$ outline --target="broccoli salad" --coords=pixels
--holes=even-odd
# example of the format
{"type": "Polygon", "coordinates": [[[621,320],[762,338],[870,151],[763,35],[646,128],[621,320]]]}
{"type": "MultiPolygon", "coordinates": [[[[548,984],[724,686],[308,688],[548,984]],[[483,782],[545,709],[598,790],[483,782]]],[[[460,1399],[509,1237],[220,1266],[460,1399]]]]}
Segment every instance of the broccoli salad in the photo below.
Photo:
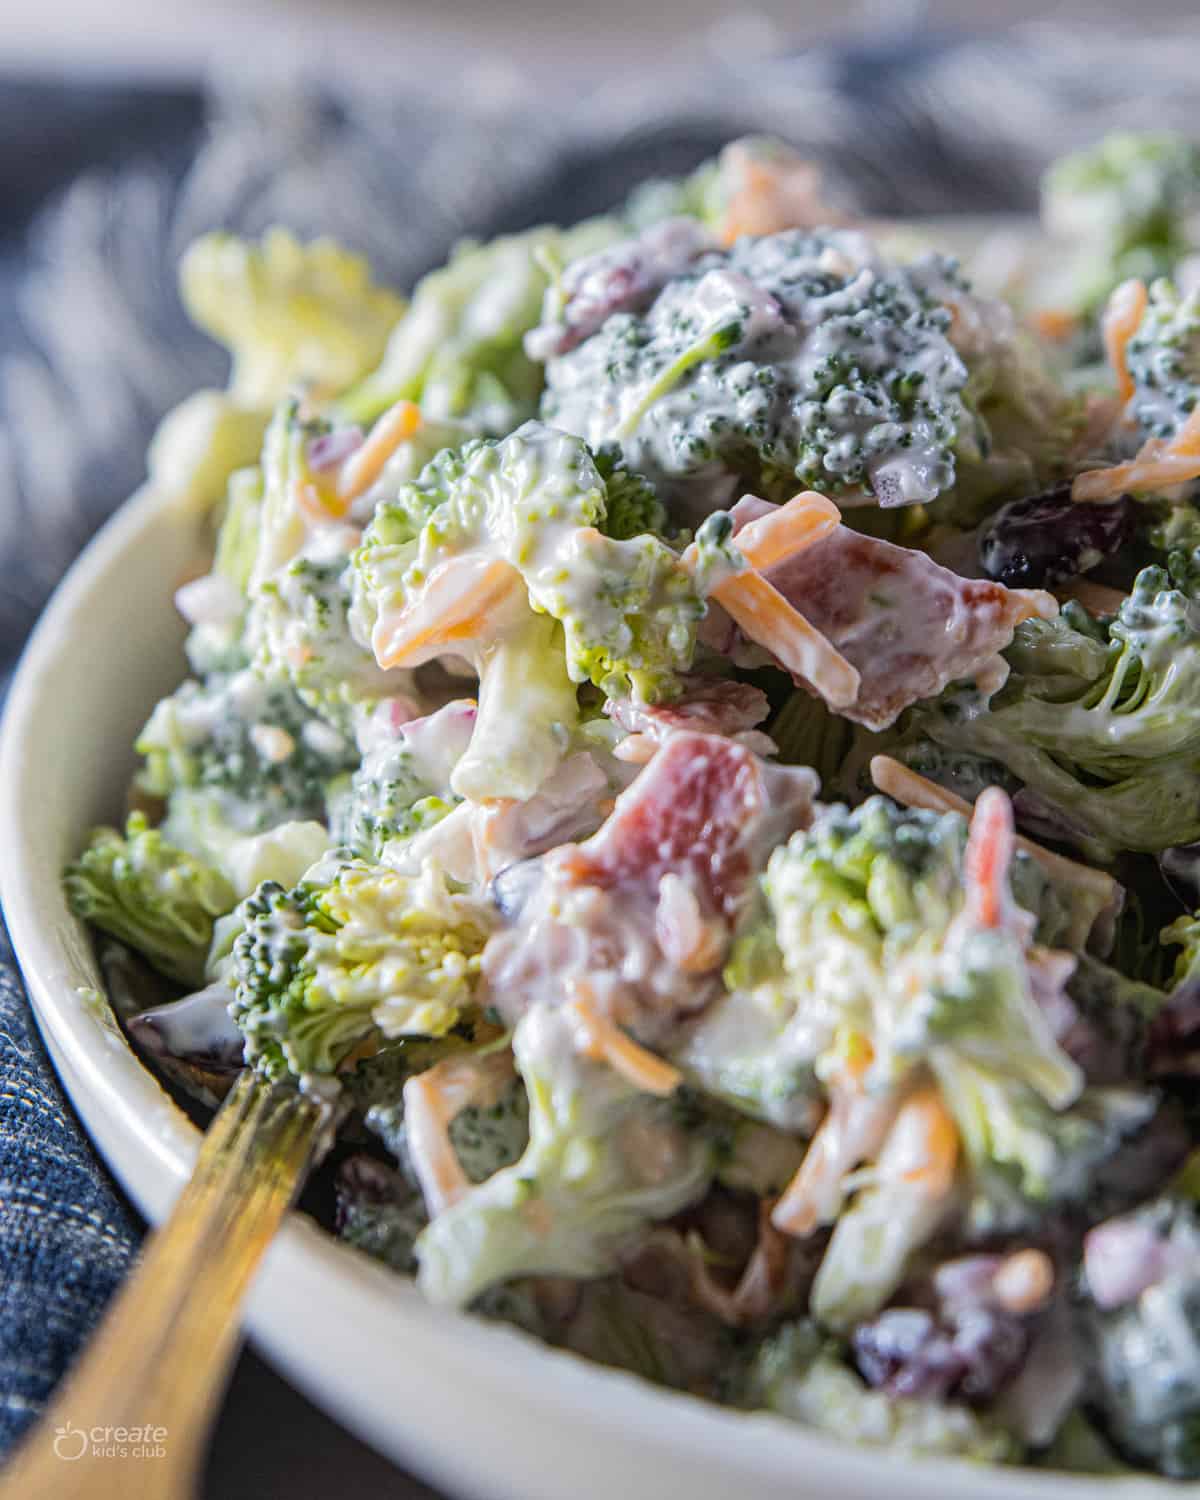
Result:
{"type": "Polygon", "coordinates": [[[130,1038],[171,1080],[212,1103],[243,1067],[328,1101],[337,1235],[408,1277],[432,1303],[508,1321],[556,1346],[709,1400],[903,1453],[1200,1479],[1200,726],[1200,145],[1147,134],[1115,137],[1054,165],[1045,182],[1046,254],[989,291],[914,224],[871,222],[827,196],[816,167],[773,140],[739,140],[685,179],[647,183],[605,217],[462,244],[406,297],[374,285],[366,263],[331,242],[207,235],[183,259],[184,304],[233,358],[227,388],[197,392],[166,418],[150,451],[151,480],[208,545],[209,571],[179,584],[189,675],[145,723],[125,828],[98,828],[64,875],[71,909],[92,926],[130,1038]]]}

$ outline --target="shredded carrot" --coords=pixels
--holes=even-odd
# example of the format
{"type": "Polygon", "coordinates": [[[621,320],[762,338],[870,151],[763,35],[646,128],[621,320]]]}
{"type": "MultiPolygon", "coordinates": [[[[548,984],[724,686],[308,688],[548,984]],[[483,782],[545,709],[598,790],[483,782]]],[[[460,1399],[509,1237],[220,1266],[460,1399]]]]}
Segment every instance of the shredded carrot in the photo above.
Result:
{"type": "Polygon", "coordinates": [[[765,161],[756,159],[747,151],[734,146],[729,148],[733,166],[742,178],[728,202],[719,231],[722,244],[731,245],[742,235],[760,236],[807,225],[835,222],[836,216],[820,199],[821,173],[817,164],[802,160],[765,161]]]}
{"type": "Polygon", "coordinates": [[[1148,439],[1133,460],[1107,468],[1085,471],[1076,477],[1072,486],[1072,500],[1082,502],[1112,501],[1127,491],[1142,491],[1174,487],[1200,477],[1200,404],[1192,410],[1171,440],[1148,439]]]}
{"type": "Polygon", "coordinates": [[[583,1042],[579,1050],[592,1060],[605,1061],[637,1087],[648,1093],[669,1097],[683,1081],[680,1071],[635,1042],[598,1010],[586,985],[577,985],[575,998],[568,1002],[567,1009],[583,1042]]]}
{"type": "Polygon", "coordinates": [[[774,511],[748,523],[733,537],[733,543],[756,571],[762,572],[826,536],[840,524],[841,514],[834,503],[818,493],[809,491],[799,494],[774,511]]]}
{"type": "Polygon", "coordinates": [[[450,1109],[440,1086],[439,1066],[407,1080],[403,1092],[406,1137],[412,1162],[430,1215],[434,1216],[462,1198],[470,1187],[470,1182],[459,1161],[449,1137],[448,1127],[456,1112],[450,1109]]]}
{"type": "Polygon", "coordinates": [[[296,509],[311,525],[328,525],[343,518],[346,508],[338,497],[314,483],[295,483],[293,490],[293,497],[296,509]]]}
{"type": "Polygon", "coordinates": [[[1070,337],[1077,329],[1079,320],[1076,315],[1064,309],[1047,308],[1035,312],[1032,320],[1035,331],[1042,337],[1052,341],[1063,341],[1070,337]]]}
{"type": "Polygon", "coordinates": [[[449,1128],[454,1119],[471,1104],[493,1107],[514,1075],[511,1056],[507,1051],[448,1058],[406,1081],[403,1091],[406,1135],[411,1160],[431,1217],[458,1201],[472,1186],[450,1142],[449,1128]]]}
{"type": "Polygon", "coordinates": [[[1141,456],[1110,468],[1089,470],[1077,475],[1072,486],[1072,500],[1079,502],[1097,502],[1115,500],[1125,493],[1169,488],[1189,482],[1200,476],[1200,455],[1162,453],[1158,456],[1141,456]]]}
{"type": "Polygon", "coordinates": [[[514,566],[502,560],[486,561],[470,557],[449,559],[431,574],[417,602],[397,615],[381,614],[374,628],[372,640],[377,663],[385,669],[416,661],[436,647],[449,648],[479,638],[497,622],[490,617],[518,595],[525,597],[524,583],[514,566]]]}
{"type": "Polygon", "coordinates": [[[1092,581],[1086,578],[1077,578],[1061,586],[1056,592],[1059,600],[1074,600],[1081,604],[1091,613],[1098,616],[1110,616],[1116,614],[1128,596],[1123,592],[1092,581]]]}
{"type": "Polygon", "coordinates": [[[1016,610],[1012,618],[1012,624],[1015,625],[1032,618],[1053,619],[1058,613],[1058,604],[1053,594],[1041,589],[1020,588],[1007,590],[1008,599],[1016,601],[1016,610]]]}
{"type": "Polygon", "coordinates": [[[776,1228],[793,1237],[804,1237],[835,1218],[843,1200],[842,1180],[862,1160],[874,1154],[886,1135],[896,1113],[896,1100],[889,1096],[872,1097],[865,1089],[865,1075],[875,1057],[869,1039],[861,1036],[843,1059],[829,1086],[830,1105],[789,1185],[772,1210],[771,1221],[776,1228]]]}
{"type": "Polygon", "coordinates": [[[1170,455],[1191,457],[1200,455],[1200,405],[1196,405],[1188,416],[1168,444],[1166,450],[1170,455]]]}
{"type": "Polygon", "coordinates": [[[1122,402],[1127,402],[1134,394],[1135,386],[1128,370],[1126,358],[1127,345],[1140,324],[1148,299],[1146,284],[1139,279],[1133,278],[1118,285],[1109,297],[1102,320],[1102,333],[1107,356],[1116,377],[1122,402]]]}
{"type": "Polygon", "coordinates": [[[410,401],[403,400],[396,403],[378,418],[363,444],[346,459],[339,473],[336,489],[344,509],[375,482],[387,461],[401,444],[415,434],[422,421],[420,408],[410,401]]]}
{"type": "Polygon", "coordinates": [[[931,1086],[919,1090],[909,1097],[901,1107],[880,1153],[878,1165],[881,1178],[891,1175],[889,1168],[900,1166],[900,1179],[921,1187],[932,1198],[944,1197],[953,1185],[959,1145],[958,1130],[937,1089],[931,1086]]]}
{"type": "Polygon", "coordinates": [[[832,708],[845,708],[856,701],[860,684],[860,674],[833,645],[800,614],[779,591],[755,571],[749,570],[728,576],[712,590],[712,595],[748,637],[770,650],[787,670],[811,683],[832,708]]]}
{"type": "MultiPolygon", "coordinates": [[[[955,812],[969,818],[973,808],[969,802],[917,773],[889,756],[877,755],[870,761],[870,772],[874,785],[883,793],[902,805],[941,813],[955,812]]],[[[1121,888],[1112,877],[1101,871],[1045,849],[1039,843],[1017,834],[1015,844],[1038,863],[1047,873],[1066,884],[1089,887],[1105,905],[1115,903],[1120,898],[1121,888]]]]}
{"type": "Polygon", "coordinates": [[[964,874],[969,908],[980,925],[987,928],[1000,927],[1003,918],[1007,877],[1015,846],[1012,807],[1007,794],[998,787],[988,787],[981,793],[972,810],[968,840],[964,856],[964,874]]]}

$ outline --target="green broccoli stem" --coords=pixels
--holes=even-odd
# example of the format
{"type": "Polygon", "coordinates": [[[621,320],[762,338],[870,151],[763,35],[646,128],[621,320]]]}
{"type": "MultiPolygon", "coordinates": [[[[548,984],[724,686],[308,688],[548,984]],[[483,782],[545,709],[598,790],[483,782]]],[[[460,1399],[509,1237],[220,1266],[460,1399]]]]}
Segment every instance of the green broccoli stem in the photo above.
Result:
{"type": "Polygon", "coordinates": [[[454,794],[476,801],[495,798],[530,799],[559,765],[578,720],[577,689],[568,676],[562,627],[548,616],[531,613],[523,623],[481,654],[478,663],[480,678],[478,715],[470,744],[450,779],[454,794]]]}

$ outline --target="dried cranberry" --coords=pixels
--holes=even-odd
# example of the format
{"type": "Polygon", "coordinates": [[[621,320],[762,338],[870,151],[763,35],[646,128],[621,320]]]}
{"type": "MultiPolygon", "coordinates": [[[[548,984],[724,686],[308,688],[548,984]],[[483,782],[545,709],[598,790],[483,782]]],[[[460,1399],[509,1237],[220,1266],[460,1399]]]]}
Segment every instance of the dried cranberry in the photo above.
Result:
{"type": "Polygon", "coordinates": [[[979,555],[982,569],[991,578],[1011,587],[1049,587],[1086,573],[1125,544],[1134,529],[1135,504],[1127,495],[1106,504],[1072,502],[1070,485],[1063,485],[1039,495],[1009,503],[997,512],[979,538],[979,555]]]}
{"type": "Polygon", "coordinates": [[[889,1395],[940,1399],[946,1396],[963,1375],[963,1361],[954,1349],[951,1337],[939,1327],[930,1312],[915,1308],[891,1308],[854,1330],[852,1341],[854,1358],[860,1373],[870,1386],[885,1389],[889,1395]]]}
{"type": "Polygon", "coordinates": [[[943,1308],[939,1316],[922,1309],[906,1307],[889,1308],[854,1331],[852,1345],[856,1366],[869,1385],[884,1389],[890,1396],[935,1399],[956,1398],[973,1403],[989,1402],[1016,1374],[1024,1362],[1031,1338],[1028,1322],[993,1306],[977,1303],[943,1308]]]}

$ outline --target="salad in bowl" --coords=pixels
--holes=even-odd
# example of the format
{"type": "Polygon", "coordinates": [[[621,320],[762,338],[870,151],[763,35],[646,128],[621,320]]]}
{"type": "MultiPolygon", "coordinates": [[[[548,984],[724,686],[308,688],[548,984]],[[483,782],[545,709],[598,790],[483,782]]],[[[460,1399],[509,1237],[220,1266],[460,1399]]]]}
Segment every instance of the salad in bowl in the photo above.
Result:
{"type": "Polygon", "coordinates": [[[461,245],[404,300],[332,242],[206,236],[183,259],[184,303],[233,356],[228,388],[196,393],[163,422],[149,464],[186,524],[210,528],[212,567],[178,588],[190,674],[145,723],[125,827],[97,829],[64,875],[72,909],[96,930],[127,1035],[168,1077],[211,1103],[244,1067],[328,1102],[339,1236],[409,1277],[431,1302],[509,1321],[550,1343],[705,1399],[913,1454],[1200,1478],[1200,1133],[1190,1081],[1200,1060],[1200,661],[1200,264],[1195,255],[1200,149],[1175,138],[1122,136],[1056,165],[1046,181],[1046,226],[1063,248],[980,288],[914,224],[868,223],[825,200],[814,167],[770,140],[738,141],[687,179],[646,184],[610,216],[461,245]]]}

